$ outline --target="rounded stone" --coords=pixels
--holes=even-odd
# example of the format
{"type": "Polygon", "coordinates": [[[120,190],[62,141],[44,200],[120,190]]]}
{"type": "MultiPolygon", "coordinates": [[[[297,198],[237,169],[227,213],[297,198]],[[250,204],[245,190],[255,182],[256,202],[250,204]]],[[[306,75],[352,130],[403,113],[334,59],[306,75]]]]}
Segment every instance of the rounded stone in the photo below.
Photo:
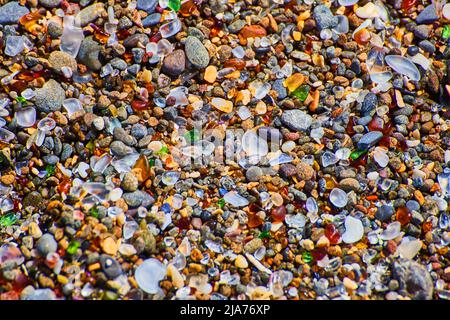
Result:
{"type": "Polygon", "coordinates": [[[198,38],[191,36],[187,36],[185,43],[185,50],[186,56],[190,63],[196,68],[203,69],[207,67],[209,63],[210,58],[208,52],[202,43],[198,38]]]}
{"type": "Polygon", "coordinates": [[[101,255],[99,260],[103,271],[107,276],[108,278],[112,279],[118,277],[121,273],[122,275],[122,269],[120,263],[118,262],[112,257],[108,255],[102,254],[104,255],[101,255]]]}
{"type": "Polygon", "coordinates": [[[37,245],[37,249],[39,253],[41,256],[45,257],[50,253],[56,252],[57,248],[57,243],[54,238],[52,234],[46,233],[38,240],[37,245]]]}
{"type": "Polygon", "coordinates": [[[133,191],[137,190],[138,186],[139,183],[137,178],[133,173],[129,172],[127,173],[126,173],[122,181],[121,186],[125,191],[133,192],[133,191]]]}
{"type": "Polygon", "coordinates": [[[246,172],[246,177],[248,181],[253,182],[257,182],[263,174],[263,172],[261,168],[257,166],[251,166],[253,167],[248,168],[246,172]]]}
{"type": "Polygon", "coordinates": [[[42,112],[48,113],[54,111],[59,111],[65,98],[65,91],[57,81],[50,79],[44,84],[42,88],[36,90],[35,101],[38,110],[42,112]]]}
{"type": "Polygon", "coordinates": [[[185,69],[186,61],[185,54],[183,50],[175,50],[164,58],[163,64],[162,67],[162,72],[172,76],[177,76],[181,74],[185,69]]]}

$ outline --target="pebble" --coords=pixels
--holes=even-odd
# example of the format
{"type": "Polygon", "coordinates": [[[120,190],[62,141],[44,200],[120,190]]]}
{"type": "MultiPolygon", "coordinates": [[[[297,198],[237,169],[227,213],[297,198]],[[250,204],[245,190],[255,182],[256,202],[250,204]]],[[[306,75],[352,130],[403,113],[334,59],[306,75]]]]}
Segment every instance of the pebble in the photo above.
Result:
{"type": "Polygon", "coordinates": [[[393,207],[390,205],[381,205],[377,210],[375,215],[377,219],[383,222],[389,221],[390,219],[393,215],[395,211],[393,207]]]}
{"type": "Polygon", "coordinates": [[[100,17],[105,10],[104,5],[103,3],[95,3],[83,9],[77,14],[76,18],[79,22],[82,27],[94,21],[99,17],[100,17]]]}
{"type": "Polygon", "coordinates": [[[145,27],[149,27],[157,25],[161,20],[162,16],[160,13],[153,13],[141,20],[143,26],[145,27]]]}
{"type": "Polygon", "coordinates": [[[132,192],[137,190],[139,185],[137,177],[133,174],[134,173],[129,172],[127,173],[126,173],[122,181],[121,186],[125,191],[132,192]]]}
{"type": "Polygon", "coordinates": [[[400,287],[400,293],[413,299],[422,300],[431,300],[433,293],[433,284],[432,279],[429,273],[425,267],[415,261],[402,259],[395,262],[393,267],[394,277],[399,281],[400,287]]]}
{"type": "Polygon", "coordinates": [[[78,61],[94,71],[98,71],[102,67],[102,63],[100,62],[99,57],[101,46],[95,41],[90,37],[86,37],[81,43],[77,58],[78,61]]]}
{"type": "Polygon", "coordinates": [[[263,176],[263,172],[261,168],[257,166],[253,166],[249,168],[248,168],[246,172],[246,177],[248,181],[254,182],[259,181],[260,177],[263,176]]]}
{"type": "Polygon", "coordinates": [[[164,59],[161,71],[171,76],[177,76],[181,74],[185,69],[186,60],[184,51],[182,50],[175,50],[164,58],[164,59]]]}
{"type": "Polygon", "coordinates": [[[63,0],[39,0],[39,3],[43,5],[44,7],[51,8],[55,8],[59,6],[62,1],[63,0]]]}
{"type": "Polygon", "coordinates": [[[148,13],[153,13],[155,10],[158,4],[158,1],[156,0],[137,0],[137,4],[136,8],[139,10],[143,10],[147,12],[148,13]]]}
{"type": "Polygon", "coordinates": [[[112,257],[108,255],[101,255],[99,261],[103,271],[107,276],[108,278],[113,279],[121,275],[122,273],[122,268],[119,262],[112,257]]]}
{"type": "Polygon", "coordinates": [[[37,247],[36,247],[39,253],[42,257],[46,257],[50,253],[56,252],[58,246],[52,234],[46,233],[37,241],[37,247]]]}
{"type": "Polygon", "coordinates": [[[186,56],[189,62],[196,68],[203,69],[207,67],[209,63],[210,59],[208,52],[202,43],[198,38],[191,36],[187,36],[185,43],[185,50],[186,56]]]}
{"type": "Polygon", "coordinates": [[[383,133],[379,131],[372,131],[368,133],[367,133],[358,141],[357,145],[358,149],[362,150],[366,150],[370,147],[377,143],[383,136],[383,133]]]}
{"type": "Polygon", "coordinates": [[[65,91],[57,81],[50,79],[44,84],[42,88],[36,90],[35,100],[36,106],[39,111],[48,113],[49,112],[62,110],[61,109],[62,104],[65,98],[65,91]]]}
{"type": "Polygon", "coordinates": [[[287,110],[282,114],[281,118],[281,122],[287,127],[293,130],[300,131],[304,131],[308,130],[312,123],[312,117],[308,114],[302,111],[298,110],[287,110]]]}
{"type": "Polygon", "coordinates": [[[319,5],[314,8],[313,12],[313,16],[316,22],[317,26],[319,30],[328,29],[336,27],[338,24],[338,18],[334,16],[330,9],[327,6],[323,5],[319,5]]]}
{"type": "Polygon", "coordinates": [[[30,12],[28,8],[19,4],[19,2],[15,1],[10,1],[12,2],[7,2],[7,3],[0,7],[0,24],[16,24],[22,16],[27,14],[30,12]]]}
{"type": "Polygon", "coordinates": [[[437,16],[436,8],[434,4],[430,4],[421,11],[415,20],[417,24],[430,24],[434,22],[439,19],[438,14],[437,16]]]}

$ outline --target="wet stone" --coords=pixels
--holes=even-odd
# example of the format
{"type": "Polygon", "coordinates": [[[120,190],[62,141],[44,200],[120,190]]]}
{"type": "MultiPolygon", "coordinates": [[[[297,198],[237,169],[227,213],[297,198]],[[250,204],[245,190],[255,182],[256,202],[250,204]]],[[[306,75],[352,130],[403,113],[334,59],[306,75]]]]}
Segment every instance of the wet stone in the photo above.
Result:
{"type": "Polygon", "coordinates": [[[99,261],[103,271],[106,274],[108,278],[112,279],[117,277],[122,274],[122,268],[119,262],[116,261],[113,257],[106,255],[101,255],[99,261]]]}
{"type": "Polygon", "coordinates": [[[95,41],[90,37],[86,37],[82,42],[78,53],[77,60],[81,63],[85,65],[89,68],[96,71],[102,67],[102,63],[100,62],[99,57],[101,46],[95,41]]]}
{"type": "Polygon", "coordinates": [[[186,37],[185,46],[185,50],[186,56],[189,62],[196,68],[203,69],[207,67],[209,62],[209,56],[208,52],[204,46],[198,38],[192,36],[186,37]]]}
{"type": "Polygon", "coordinates": [[[361,114],[364,116],[366,116],[370,115],[372,111],[376,108],[378,104],[378,100],[377,96],[373,93],[368,93],[365,97],[363,102],[361,110],[361,114]]]}
{"type": "Polygon", "coordinates": [[[287,127],[293,130],[300,131],[306,131],[311,126],[312,122],[312,117],[304,112],[299,110],[288,110],[283,113],[281,117],[281,122],[287,127]]]}
{"type": "Polygon", "coordinates": [[[148,27],[156,25],[160,22],[161,18],[162,17],[160,13],[153,13],[142,19],[142,24],[144,27],[148,27]]]}
{"type": "Polygon", "coordinates": [[[417,24],[430,24],[439,19],[439,18],[436,11],[436,6],[433,4],[426,6],[419,14],[415,20],[417,24]]]}
{"type": "Polygon", "coordinates": [[[319,5],[314,8],[313,12],[313,16],[316,22],[317,26],[319,30],[328,29],[335,27],[338,25],[338,18],[334,16],[330,9],[327,6],[323,5],[319,5]]]}
{"type": "Polygon", "coordinates": [[[137,207],[141,205],[143,206],[147,206],[151,205],[155,201],[153,197],[147,193],[139,190],[129,193],[125,193],[123,194],[123,198],[127,204],[131,207],[137,207]]]}
{"type": "Polygon", "coordinates": [[[48,233],[45,233],[37,242],[37,249],[40,255],[44,257],[45,257],[50,253],[54,253],[57,249],[57,243],[54,238],[54,236],[48,233]]]}
{"type": "Polygon", "coordinates": [[[19,2],[13,1],[14,2],[9,2],[0,7],[0,24],[10,24],[17,23],[22,16],[27,14],[30,12],[28,8],[19,4],[19,2]]]}
{"type": "Polygon", "coordinates": [[[408,260],[399,260],[394,263],[393,269],[394,273],[394,277],[399,281],[400,285],[400,292],[405,295],[413,299],[418,300],[431,300],[433,293],[433,283],[430,275],[426,268],[422,265],[414,261],[408,260]]]}
{"type": "Polygon", "coordinates": [[[44,112],[48,113],[48,112],[60,110],[63,102],[65,98],[65,91],[57,81],[51,79],[45,83],[42,88],[36,90],[35,101],[38,110],[44,112]]]}
{"type": "Polygon", "coordinates": [[[156,0],[137,0],[137,4],[136,8],[139,10],[143,10],[147,12],[148,13],[152,13],[155,11],[157,4],[158,6],[158,1],[156,0]]]}
{"type": "Polygon", "coordinates": [[[184,51],[182,50],[175,50],[164,58],[164,59],[161,71],[169,75],[173,76],[177,76],[181,74],[185,69],[186,60],[184,51]]]}
{"type": "Polygon", "coordinates": [[[368,133],[367,133],[358,141],[357,145],[358,149],[362,150],[366,150],[377,143],[383,136],[383,133],[379,131],[372,131],[368,133]]]}
{"type": "Polygon", "coordinates": [[[393,215],[395,211],[393,207],[390,205],[381,205],[377,210],[375,215],[376,219],[380,220],[381,222],[385,222],[390,220],[390,219],[393,215]]]}

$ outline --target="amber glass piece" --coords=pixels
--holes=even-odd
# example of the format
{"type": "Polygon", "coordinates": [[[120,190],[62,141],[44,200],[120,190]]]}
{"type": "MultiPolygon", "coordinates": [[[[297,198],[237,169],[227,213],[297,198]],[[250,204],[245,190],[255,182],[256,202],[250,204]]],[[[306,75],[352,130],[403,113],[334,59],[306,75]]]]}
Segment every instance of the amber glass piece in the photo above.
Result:
{"type": "Polygon", "coordinates": [[[287,211],[284,205],[278,207],[276,207],[271,210],[271,215],[274,221],[277,222],[283,222],[285,219],[287,211]]]}
{"type": "Polygon", "coordinates": [[[248,216],[248,227],[253,228],[257,227],[263,224],[264,221],[257,215],[255,214],[250,213],[248,216]]]}
{"type": "Polygon", "coordinates": [[[34,35],[35,35],[39,34],[37,33],[42,30],[42,26],[38,25],[38,20],[42,18],[43,16],[37,11],[33,12],[31,12],[23,16],[19,19],[19,23],[24,26],[26,30],[34,35]]]}
{"type": "Polygon", "coordinates": [[[244,69],[246,65],[245,61],[240,59],[234,58],[233,58],[224,62],[224,68],[234,68],[238,70],[240,70],[244,69]]]}
{"type": "Polygon", "coordinates": [[[256,25],[246,25],[239,33],[239,40],[241,45],[246,45],[247,43],[247,39],[249,38],[262,37],[266,36],[267,32],[266,31],[262,26],[256,25]]]}
{"type": "Polygon", "coordinates": [[[401,225],[406,225],[411,221],[412,215],[406,207],[399,207],[396,212],[396,217],[397,221],[401,223],[401,225]]]}
{"type": "Polygon", "coordinates": [[[428,232],[432,230],[432,222],[430,221],[426,221],[428,222],[424,222],[422,225],[422,229],[424,233],[428,232]]]}
{"type": "Polygon", "coordinates": [[[69,193],[71,185],[71,181],[69,180],[63,180],[57,187],[59,192],[62,193],[69,193]]]}
{"type": "Polygon", "coordinates": [[[130,29],[121,29],[123,30],[118,30],[116,33],[117,36],[119,40],[123,40],[127,38],[127,37],[131,35],[130,31],[128,30],[130,29]]]}
{"type": "Polygon", "coordinates": [[[363,28],[354,34],[354,39],[358,44],[362,45],[366,45],[369,43],[371,36],[370,32],[367,29],[363,28]]]}
{"type": "Polygon", "coordinates": [[[24,91],[28,86],[26,81],[22,80],[16,80],[18,81],[14,81],[9,85],[9,89],[13,91],[20,92],[24,91]]]}
{"type": "Polygon", "coordinates": [[[211,27],[210,37],[213,37],[217,36],[219,32],[223,29],[223,22],[220,20],[215,20],[215,22],[212,28],[211,27]]]}
{"type": "Polygon", "coordinates": [[[330,242],[330,244],[334,245],[338,243],[340,239],[340,235],[338,230],[336,229],[335,225],[330,223],[331,224],[327,224],[325,228],[325,233],[326,239],[327,237],[330,242]]]}
{"type": "Polygon", "coordinates": [[[104,31],[100,28],[94,24],[93,23],[89,25],[93,28],[94,32],[94,37],[103,44],[106,44],[108,40],[109,36],[109,34],[104,31]]]}
{"type": "Polygon", "coordinates": [[[386,136],[383,136],[385,137],[381,138],[379,142],[377,143],[381,146],[388,148],[390,148],[390,137],[386,136]]]}
{"type": "Polygon", "coordinates": [[[189,229],[191,224],[191,219],[187,217],[183,218],[181,218],[174,224],[180,229],[189,229]]]}
{"type": "Polygon", "coordinates": [[[194,13],[197,8],[197,7],[194,2],[195,1],[190,0],[181,4],[180,10],[177,12],[179,13],[183,16],[186,17],[190,16],[194,13]]]}
{"type": "Polygon", "coordinates": [[[150,165],[148,159],[143,155],[141,155],[138,159],[135,164],[134,169],[139,169],[139,172],[142,179],[142,181],[146,181],[150,176],[151,173],[150,168],[151,170],[150,165]]]}

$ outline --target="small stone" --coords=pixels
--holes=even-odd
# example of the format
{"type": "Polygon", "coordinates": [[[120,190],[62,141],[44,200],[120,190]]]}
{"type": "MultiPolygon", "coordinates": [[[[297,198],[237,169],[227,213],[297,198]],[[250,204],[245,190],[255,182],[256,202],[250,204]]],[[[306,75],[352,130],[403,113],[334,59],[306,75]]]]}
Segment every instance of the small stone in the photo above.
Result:
{"type": "Polygon", "coordinates": [[[155,199],[147,193],[140,190],[136,190],[136,191],[128,193],[123,193],[123,198],[128,205],[133,208],[139,207],[141,205],[145,207],[149,206],[155,202],[155,199]]]}
{"type": "Polygon", "coordinates": [[[41,209],[43,204],[43,199],[40,193],[34,191],[29,193],[23,198],[23,199],[22,203],[24,208],[31,207],[37,208],[41,209]]]}
{"type": "Polygon", "coordinates": [[[116,241],[111,237],[107,237],[101,241],[100,245],[104,253],[114,256],[115,256],[118,250],[118,247],[116,241]]]}
{"type": "Polygon", "coordinates": [[[339,182],[339,186],[344,190],[348,192],[353,190],[354,191],[359,191],[361,188],[359,181],[353,178],[345,178],[339,182]]]}
{"type": "Polygon", "coordinates": [[[112,257],[108,255],[102,254],[100,257],[99,261],[103,271],[107,276],[108,278],[112,279],[116,278],[120,275],[122,274],[122,268],[119,262],[118,262],[112,257]]]}
{"type": "Polygon", "coordinates": [[[209,66],[205,69],[204,80],[210,83],[214,83],[216,81],[217,77],[217,68],[214,66],[209,66]]]}
{"type": "Polygon", "coordinates": [[[248,268],[248,262],[244,256],[242,255],[238,255],[235,260],[235,265],[237,268],[244,269],[248,268]]]}
{"type": "Polygon", "coordinates": [[[394,278],[398,280],[400,285],[400,293],[415,300],[428,300],[432,299],[433,293],[433,282],[431,277],[425,266],[422,265],[417,262],[410,260],[402,259],[395,262],[393,268],[393,272],[394,278]]]}
{"type": "Polygon", "coordinates": [[[211,101],[211,105],[218,110],[219,110],[225,113],[231,113],[233,109],[233,104],[231,101],[223,99],[224,98],[213,98],[211,101]]]}
{"type": "Polygon", "coordinates": [[[196,68],[203,69],[207,67],[209,63],[210,58],[208,52],[202,43],[198,38],[191,36],[187,36],[185,43],[185,50],[186,56],[190,63],[196,68]]]}
{"type": "Polygon", "coordinates": [[[434,3],[429,5],[426,8],[420,12],[416,19],[416,23],[419,24],[430,24],[438,20],[439,18],[436,11],[436,6],[434,3]]]}
{"type": "Polygon", "coordinates": [[[37,247],[36,247],[39,253],[42,257],[46,257],[50,253],[56,252],[57,248],[57,243],[54,238],[52,234],[46,233],[37,241],[37,247]]]}
{"type": "Polygon", "coordinates": [[[137,190],[138,186],[139,183],[137,178],[133,173],[129,172],[127,173],[126,173],[122,181],[121,186],[125,191],[132,192],[136,190],[137,190]]]}
{"type": "Polygon", "coordinates": [[[110,146],[111,153],[114,155],[121,156],[125,156],[132,153],[133,151],[134,150],[130,147],[126,145],[121,141],[113,141],[110,146]]]}
{"type": "Polygon", "coordinates": [[[246,172],[246,176],[247,180],[251,182],[255,182],[259,181],[260,177],[263,176],[263,172],[261,168],[257,166],[253,166],[249,168],[248,168],[246,172]]]}
{"type": "Polygon", "coordinates": [[[144,18],[141,22],[143,26],[144,27],[148,27],[157,25],[161,20],[162,16],[160,13],[153,13],[144,18]]]}
{"type": "Polygon", "coordinates": [[[99,17],[100,17],[105,10],[104,5],[103,3],[95,3],[81,10],[76,17],[76,21],[79,21],[80,25],[83,27],[90,23],[94,21],[99,17]]]}
{"type": "Polygon", "coordinates": [[[367,116],[371,115],[372,110],[373,110],[377,107],[378,103],[378,101],[377,96],[373,93],[369,92],[365,97],[361,108],[361,113],[363,116],[367,116]]]}
{"type": "Polygon", "coordinates": [[[287,163],[282,165],[281,164],[280,171],[281,176],[288,178],[289,177],[293,176],[297,174],[297,167],[292,164],[287,163]]]}
{"type": "Polygon", "coordinates": [[[281,122],[287,127],[293,130],[300,131],[304,131],[308,130],[312,123],[312,117],[308,114],[300,110],[286,110],[288,111],[284,111],[281,117],[281,122]]]}
{"type": "Polygon", "coordinates": [[[63,0],[39,0],[39,3],[45,7],[48,8],[55,8],[59,6],[62,1],[63,0]]]}
{"type": "Polygon", "coordinates": [[[143,10],[147,12],[148,13],[153,13],[155,10],[158,4],[158,1],[156,0],[137,0],[137,4],[136,8],[139,10],[143,10]]]}
{"type": "Polygon", "coordinates": [[[327,6],[323,5],[319,5],[314,8],[313,12],[313,16],[316,22],[316,24],[319,30],[328,29],[336,27],[338,24],[338,18],[334,16],[330,9],[327,6]]]}
{"type": "Polygon", "coordinates": [[[139,43],[144,46],[148,44],[149,40],[148,36],[145,34],[141,33],[137,33],[128,37],[124,40],[123,45],[124,46],[127,48],[133,48],[137,47],[139,43]]]}
{"type": "Polygon", "coordinates": [[[14,2],[9,2],[4,5],[0,7],[0,24],[16,24],[22,16],[27,14],[30,12],[28,8],[25,7],[20,5],[18,1],[12,1],[14,2]]]}
{"type": "Polygon", "coordinates": [[[375,215],[376,219],[380,220],[381,222],[385,222],[389,220],[393,215],[395,212],[393,206],[389,205],[383,205],[378,208],[376,213],[375,215]]]}
{"type": "Polygon", "coordinates": [[[311,180],[314,176],[315,172],[312,166],[304,162],[301,162],[297,164],[297,169],[298,175],[301,180],[307,181],[311,180]]]}
{"type": "Polygon", "coordinates": [[[65,98],[65,91],[57,81],[50,79],[44,84],[42,88],[36,90],[35,101],[38,110],[47,113],[54,111],[59,111],[65,98]]]}
{"type": "Polygon", "coordinates": [[[383,133],[379,131],[372,131],[368,133],[367,133],[358,141],[357,145],[358,149],[362,150],[366,150],[377,143],[383,136],[383,133]]]}
{"type": "Polygon", "coordinates": [[[169,75],[173,76],[177,76],[181,74],[185,69],[186,60],[184,51],[182,50],[175,50],[164,58],[164,59],[161,71],[169,75]]]}
{"type": "Polygon", "coordinates": [[[92,70],[97,71],[102,67],[102,63],[99,60],[99,55],[101,50],[101,46],[95,41],[91,37],[87,37],[82,41],[77,57],[78,61],[85,65],[92,70]]]}

